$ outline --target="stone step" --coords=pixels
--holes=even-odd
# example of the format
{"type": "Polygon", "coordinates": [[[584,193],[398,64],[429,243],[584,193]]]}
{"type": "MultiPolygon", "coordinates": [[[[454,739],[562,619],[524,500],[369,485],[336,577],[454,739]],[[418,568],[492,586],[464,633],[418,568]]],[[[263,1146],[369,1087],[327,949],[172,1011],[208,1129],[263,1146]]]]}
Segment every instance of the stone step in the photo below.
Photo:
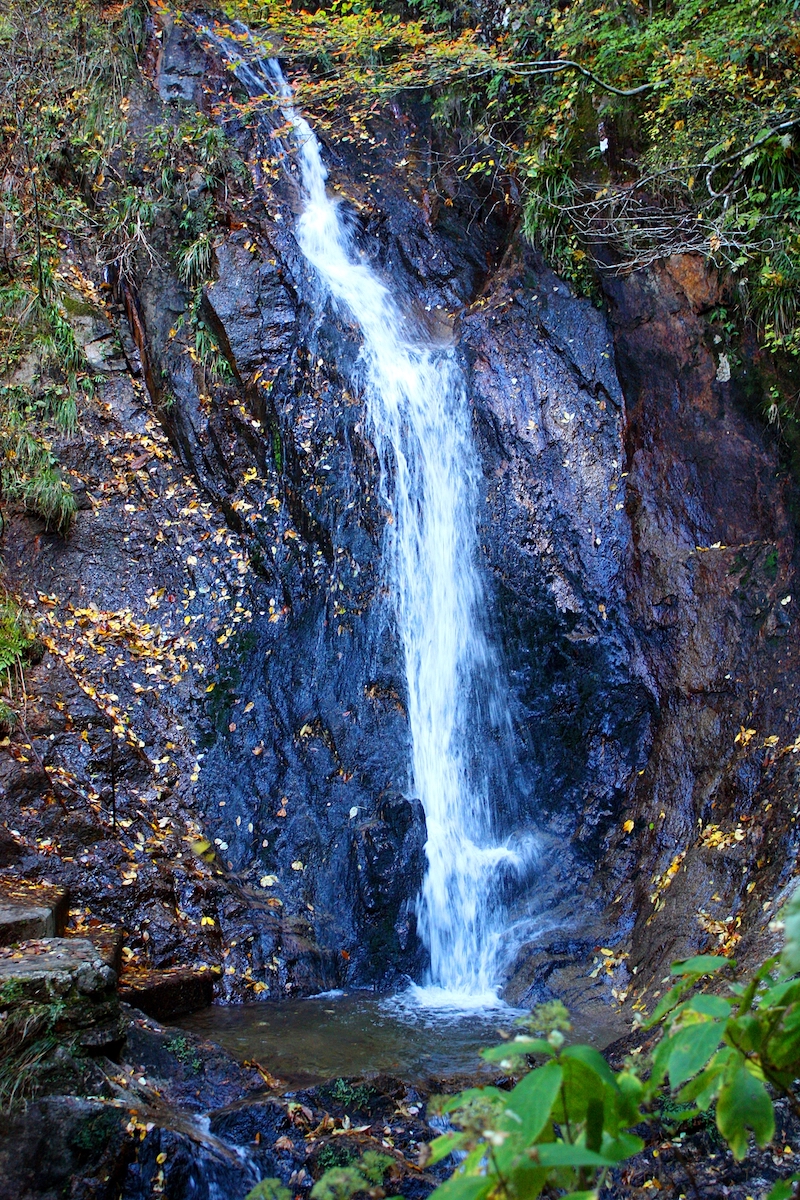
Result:
{"type": "Polygon", "coordinates": [[[121,976],[122,964],[122,952],[124,936],[122,929],[109,926],[101,929],[92,929],[87,932],[81,933],[68,932],[67,938],[84,938],[93,944],[99,956],[105,964],[112,968],[117,978],[121,976]]]}
{"type": "Polygon", "coordinates": [[[114,1055],[122,1044],[122,1024],[116,988],[117,974],[110,962],[114,951],[96,945],[86,937],[32,939],[0,948],[0,999],[9,1028],[14,1027],[21,1045],[43,1028],[65,1046],[80,1047],[83,1053],[114,1055]]]}
{"type": "Polygon", "coordinates": [[[44,994],[53,995],[65,994],[73,988],[86,995],[108,991],[116,985],[117,975],[109,960],[110,956],[87,938],[72,936],[26,940],[9,947],[0,948],[0,989],[13,980],[15,985],[14,994],[37,998],[44,994]]]}
{"type": "Polygon", "coordinates": [[[7,947],[26,940],[59,937],[63,932],[68,913],[68,893],[62,888],[48,884],[3,877],[0,881],[0,947],[7,947]]]}
{"type": "Polygon", "coordinates": [[[157,1021],[169,1020],[204,1008],[212,1004],[214,979],[219,973],[219,968],[200,968],[178,967],[158,969],[135,967],[125,967],[120,981],[119,994],[121,999],[157,1021]]]}

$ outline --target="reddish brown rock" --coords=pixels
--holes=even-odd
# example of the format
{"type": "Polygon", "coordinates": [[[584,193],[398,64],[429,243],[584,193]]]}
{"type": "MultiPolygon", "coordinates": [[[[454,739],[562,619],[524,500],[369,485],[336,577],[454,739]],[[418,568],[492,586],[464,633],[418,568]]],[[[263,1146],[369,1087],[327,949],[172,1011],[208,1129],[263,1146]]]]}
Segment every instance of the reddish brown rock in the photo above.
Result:
{"type": "Polygon", "coordinates": [[[719,302],[719,282],[718,275],[699,254],[675,254],[666,261],[665,268],[670,276],[681,288],[695,313],[704,312],[719,302]]]}

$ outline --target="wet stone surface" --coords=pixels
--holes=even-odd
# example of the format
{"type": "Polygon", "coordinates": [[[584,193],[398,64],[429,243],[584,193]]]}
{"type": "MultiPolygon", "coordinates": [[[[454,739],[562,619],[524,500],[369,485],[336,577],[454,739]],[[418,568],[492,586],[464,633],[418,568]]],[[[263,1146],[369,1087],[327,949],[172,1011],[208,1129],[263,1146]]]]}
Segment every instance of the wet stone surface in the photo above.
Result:
{"type": "Polygon", "coordinates": [[[194,970],[180,967],[159,969],[135,968],[125,971],[120,981],[120,995],[124,1001],[157,1020],[166,1020],[194,1012],[211,1004],[213,999],[215,978],[219,974],[210,968],[194,970]]]}
{"type": "MultiPolygon", "coordinates": [[[[47,658],[31,670],[27,728],[0,755],[1,871],[70,889],[75,932],[108,923],[124,926],[133,965],[152,970],[220,966],[217,995],[241,1001],[420,978],[426,966],[414,909],[425,865],[425,817],[408,784],[409,741],[402,662],[379,572],[386,519],[363,397],[353,380],[360,339],[346,316],[325,301],[291,234],[298,196],[289,176],[231,193],[237,216],[216,242],[213,276],[202,301],[234,378],[210,383],[188,355],[185,290],[171,270],[167,229],[151,231],[162,255],[109,297],[88,243],[64,265],[72,285],[99,314],[78,331],[90,340],[113,328],[131,371],[112,371],[59,456],[84,501],[66,542],[13,512],[3,545],[9,578],[41,616],[47,658]]],[[[452,203],[431,210],[418,157],[403,172],[386,167],[431,135],[422,117],[389,111],[375,116],[374,143],[330,142],[324,151],[358,245],[435,339],[450,338],[465,367],[483,472],[480,544],[494,600],[491,623],[504,652],[520,758],[502,826],[538,832],[542,851],[534,886],[512,900],[510,917],[527,921],[526,941],[509,967],[508,997],[524,1005],[566,985],[570,958],[602,1002],[629,995],[632,967],[654,979],[672,957],[718,944],[728,926],[752,948],[763,938],[794,838],[796,703],[783,686],[798,658],[791,600],[795,550],[787,487],[768,436],[747,418],[735,381],[718,382],[704,318],[718,283],[691,262],[607,282],[608,317],[575,296],[497,220],[474,221],[478,196],[453,188],[452,203]],[[616,972],[596,971],[600,948],[612,949],[616,972]],[[741,816],[745,842],[728,845],[741,816]]],[[[198,105],[228,102],[231,77],[185,25],[164,25],[162,71],[174,58],[198,105]]],[[[130,137],[141,139],[176,113],[147,86],[131,92],[130,137]]],[[[270,131],[237,121],[229,129],[238,153],[256,164],[270,131]]]]}
{"type": "Polygon", "coordinates": [[[117,979],[115,971],[100,955],[96,946],[89,940],[77,938],[53,938],[24,942],[17,946],[0,949],[0,977],[5,982],[14,980],[33,992],[42,984],[57,992],[69,990],[73,986],[85,994],[107,990],[115,986],[117,979]]]}
{"type": "Polygon", "coordinates": [[[16,942],[30,939],[54,937],[63,933],[68,907],[68,895],[64,889],[10,877],[0,880],[0,946],[9,946],[16,942]]]}

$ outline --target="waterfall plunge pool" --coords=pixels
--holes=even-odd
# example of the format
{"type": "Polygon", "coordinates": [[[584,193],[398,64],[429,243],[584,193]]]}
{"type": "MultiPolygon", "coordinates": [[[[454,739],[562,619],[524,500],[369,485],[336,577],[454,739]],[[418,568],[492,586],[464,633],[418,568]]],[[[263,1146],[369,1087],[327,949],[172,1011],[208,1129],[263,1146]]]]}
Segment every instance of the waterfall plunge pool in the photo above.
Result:
{"type": "MultiPolygon", "coordinates": [[[[331,1079],[393,1075],[412,1085],[486,1073],[488,1082],[494,1072],[479,1057],[480,1049],[500,1042],[499,1029],[508,1030],[519,1012],[506,1006],[468,1010],[420,1007],[413,990],[398,996],[380,996],[368,991],[330,993],[303,999],[258,1002],[235,1006],[215,1005],[175,1021],[173,1025],[218,1044],[237,1061],[255,1061],[289,1089],[313,1086],[331,1079]]],[[[576,1019],[573,1037],[601,1048],[625,1032],[604,1004],[587,1017],[576,1019]]]]}
{"type": "Polygon", "coordinates": [[[481,1071],[480,1048],[499,1042],[498,1028],[507,1028],[517,1014],[509,1008],[486,1009],[471,1012],[413,1009],[404,997],[380,997],[371,992],[355,991],[284,1001],[267,1001],[235,1006],[214,1005],[175,1022],[180,1028],[218,1043],[235,1059],[256,1061],[289,1088],[311,1086],[333,1078],[390,1074],[410,1083],[481,1071]]]}

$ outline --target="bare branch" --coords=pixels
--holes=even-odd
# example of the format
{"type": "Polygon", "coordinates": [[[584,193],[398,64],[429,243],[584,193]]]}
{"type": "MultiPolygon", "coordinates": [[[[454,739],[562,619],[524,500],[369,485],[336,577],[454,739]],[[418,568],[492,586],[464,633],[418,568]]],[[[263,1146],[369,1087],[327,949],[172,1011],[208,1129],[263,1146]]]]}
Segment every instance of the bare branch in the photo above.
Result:
{"type": "Polygon", "coordinates": [[[553,73],[567,69],[576,71],[605,90],[613,94],[624,97],[639,95],[651,90],[654,85],[649,82],[630,89],[622,89],[603,80],[580,64],[572,60],[559,59],[557,60],[542,60],[529,63],[498,63],[498,67],[522,76],[526,76],[553,73]]]}

